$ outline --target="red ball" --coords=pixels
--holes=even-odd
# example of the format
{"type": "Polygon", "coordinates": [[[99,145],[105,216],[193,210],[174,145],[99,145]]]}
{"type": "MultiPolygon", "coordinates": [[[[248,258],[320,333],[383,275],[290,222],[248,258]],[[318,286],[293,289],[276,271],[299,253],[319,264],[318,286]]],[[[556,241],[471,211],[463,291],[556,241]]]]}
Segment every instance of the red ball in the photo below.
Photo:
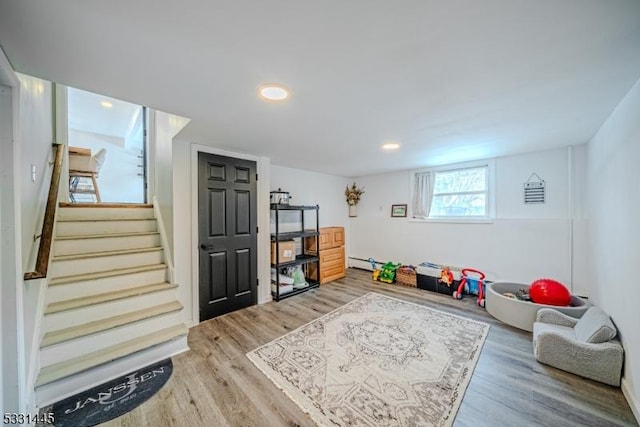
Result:
{"type": "Polygon", "coordinates": [[[557,306],[569,306],[571,299],[570,291],[561,283],[552,279],[544,278],[533,281],[529,288],[529,293],[531,300],[535,303],[557,306]]]}

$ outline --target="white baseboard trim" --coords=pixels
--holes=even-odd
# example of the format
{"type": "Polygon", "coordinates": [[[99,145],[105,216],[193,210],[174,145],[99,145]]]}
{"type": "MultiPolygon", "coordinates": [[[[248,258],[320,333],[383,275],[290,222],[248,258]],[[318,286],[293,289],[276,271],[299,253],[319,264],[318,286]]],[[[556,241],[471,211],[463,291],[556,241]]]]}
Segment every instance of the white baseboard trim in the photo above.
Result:
{"type": "Polygon", "coordinates": [[[373,266],[372,268],[371,262],[368,261],[363,259],[352,257],[348,257],[347,260],[347,267],[350,268],[355,268],[364,270],[373,271],[373,266]]]}
{"type": "Polygon", "coordinates": [[[637,396],[635,396],[633,392],[625,378],[623,378],[621,382],[621,389],[637,421],[640,425],[640,403],[638,400],[637,396]]]}
{"type": "Polygon", "coordinates": [[[271,293],[269,293],[269,295],[261,299],[259,299],[258,303],[259,305],[267,303],[273,301],[273,298],[271,293]]]}

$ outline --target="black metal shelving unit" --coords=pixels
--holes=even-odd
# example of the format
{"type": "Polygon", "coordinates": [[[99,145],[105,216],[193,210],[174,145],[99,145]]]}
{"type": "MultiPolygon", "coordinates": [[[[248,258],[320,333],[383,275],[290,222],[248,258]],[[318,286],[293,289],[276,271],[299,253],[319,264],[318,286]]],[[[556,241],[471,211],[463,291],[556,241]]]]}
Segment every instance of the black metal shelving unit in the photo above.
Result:
{"type": "MultiPolygon", "coordinates": [[[[275,292],[272,285],[272,296],[277,301],[305,292],[311,289],[319,287],[319,280],[308,278],[305,270],[305,278],[308,285],[303,288],[294,289],[289,292],[280,294],[280,277],[282,268],[299,265],[306,265],[312,263],[317,263],[317,277],[320,278],[320,272],[319,257],[316,255],[309,255],[304,253],[305,243],[306,238],[319,236],[319,205],[293,205],[271,204],[271,210],[275,216],[275,233],[271,233],[271,241],[275,243],[275,263],[271,263],[271,267],[276,269],[276,281],[270,280],[273,286],[275,283],[275,292]],[[302,254],[296,256],[295,260],[280,262],[280,241],[295,239],[299,237],[302,241],[302,254]],[[300,230],[291,232],[280,232],[280,213],[283,211],[294,211],[299,212],[300,218],[300,230]],[[305,211],[315,211],[315,228],[311,229],[305,229],[305,211]]],[[[316,250],[315,254],[319,254],[319,239],[315,238],[316,250]]]]}

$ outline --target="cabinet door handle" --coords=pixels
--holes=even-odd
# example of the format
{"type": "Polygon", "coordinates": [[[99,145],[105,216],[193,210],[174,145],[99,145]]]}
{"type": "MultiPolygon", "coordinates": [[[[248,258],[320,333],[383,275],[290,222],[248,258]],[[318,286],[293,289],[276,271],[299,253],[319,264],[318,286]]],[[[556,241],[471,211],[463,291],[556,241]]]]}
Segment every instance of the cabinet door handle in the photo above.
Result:
{"type": "Polygon", "coordinates": [[[214,245],[212,244],[204,244],[204,243],[200,245],[200,248],[203,250],[212,250],[214,249],[214,245]]]}

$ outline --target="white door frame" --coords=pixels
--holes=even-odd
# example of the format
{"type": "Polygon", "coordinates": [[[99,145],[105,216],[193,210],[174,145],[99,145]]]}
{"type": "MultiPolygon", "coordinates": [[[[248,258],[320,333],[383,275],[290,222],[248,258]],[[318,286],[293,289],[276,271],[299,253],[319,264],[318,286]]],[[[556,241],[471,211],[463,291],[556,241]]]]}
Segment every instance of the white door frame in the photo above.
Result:
{"type": "Polygon", "coordinates": [[[23,336],[23,293],[24,283],[22,273],[22,264],[20,184],[17,168],[20,164],[20,146],[19,142],[20,82],[4,53],[0,48],[0,96],[2,100],[0,119],[0,191],[0,315],[2,327],[0,331],[0,407],[3,413],[13,412],[25,413],[27,405],[26,390],[25,346],[23,336]]]}

